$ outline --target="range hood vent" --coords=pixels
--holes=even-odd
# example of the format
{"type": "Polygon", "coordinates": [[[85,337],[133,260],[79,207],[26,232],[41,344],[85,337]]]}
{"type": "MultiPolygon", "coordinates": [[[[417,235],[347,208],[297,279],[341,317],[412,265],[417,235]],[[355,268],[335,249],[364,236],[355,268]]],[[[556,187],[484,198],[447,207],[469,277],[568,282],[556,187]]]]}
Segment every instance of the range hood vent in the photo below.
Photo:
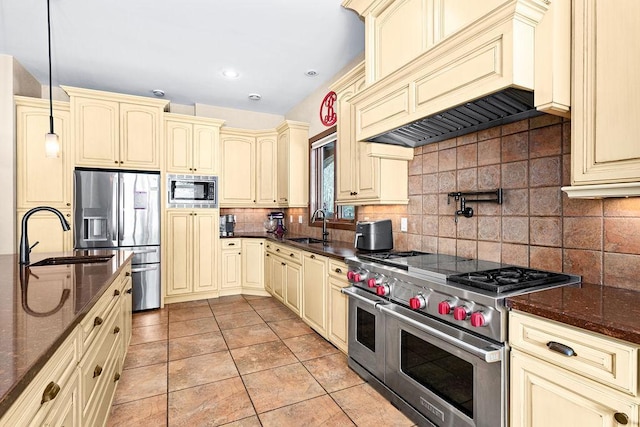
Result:
{"type": "Polygon", "coordinates": [[[408,147],[416,147],[445,140],[477,131],[543,114],[535,109],[533,92],[513,88],[509,88],[424,118],[368,139],[366,141],[398,145],[408,147]]]}

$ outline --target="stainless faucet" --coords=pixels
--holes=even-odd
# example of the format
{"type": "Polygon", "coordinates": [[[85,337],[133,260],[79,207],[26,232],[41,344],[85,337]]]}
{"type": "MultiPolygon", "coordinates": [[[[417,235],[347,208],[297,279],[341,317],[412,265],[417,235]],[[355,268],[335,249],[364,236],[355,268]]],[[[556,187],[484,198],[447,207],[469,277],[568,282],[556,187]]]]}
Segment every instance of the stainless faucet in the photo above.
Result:
{"type": "Polygon", "coordinates": [[[329,234],[327,230],[327,220],[326,211],[323,209],[318,209],[312,214],[311,221],[312,223],[316,221],[318,217],[319,214],[322,214],[322,218],[323,222],[322,227],[322,236],[323,244],[327,244],[328,240],[328,236],[329,234]]]}
{"type": "Polygon", "coordinates": [[[54,208],[46,206],[40,206],[31,209],[25,213],[22,219],[22,226],[20,244],[20,258],[19,263],[27,266],[30,262],[30,258],[29,256],[32,249],[34,247],[40,242],[38,241],[32,246],[29,245],[27,223],[29,218],[35,213],[41,211],[48,211],[54,213],[59,217],[63,231],[70,231],[70,226],[60,211],[54,208]]]}

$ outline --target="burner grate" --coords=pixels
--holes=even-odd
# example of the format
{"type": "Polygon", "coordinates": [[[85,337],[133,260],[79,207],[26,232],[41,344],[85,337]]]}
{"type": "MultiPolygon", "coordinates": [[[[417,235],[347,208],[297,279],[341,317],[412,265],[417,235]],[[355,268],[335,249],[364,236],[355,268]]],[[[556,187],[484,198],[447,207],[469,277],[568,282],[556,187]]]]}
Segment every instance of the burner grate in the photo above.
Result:
{"type": "Polygon", "coordinates": [[[499,293],[515,290],[531,288],[536,286],[561,282],[570,280],[569,276],[562,274],[516,267],[507,267],[503,268],[448,276],[449,280],[469,286],[499,293]]]}

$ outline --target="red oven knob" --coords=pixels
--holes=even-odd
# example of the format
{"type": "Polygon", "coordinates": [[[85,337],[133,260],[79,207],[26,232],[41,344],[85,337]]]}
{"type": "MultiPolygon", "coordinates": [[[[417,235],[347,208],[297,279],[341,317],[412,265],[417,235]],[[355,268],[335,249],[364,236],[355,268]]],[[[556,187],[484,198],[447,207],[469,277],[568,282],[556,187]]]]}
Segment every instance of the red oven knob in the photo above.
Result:
{"type": "Polygon", "coordinates": [[[385,296],[389,294],[390,292],[389,286],[387,285],[381,285],[376,287],[376,294],[380,296],[385,296]]]}
{"type": "Polygon", "coordinates": [[[369,288],[373,288],[380,284],[382,281],[381,279],[377,278],[369,278],[367,281],[367,285],[369,288]]]}
{"type": "Polygon", "coordinates": [[[426,307],[426,302],[425,298],[421,295],[416,296],[409,299],[409,305],[411,309],[416,310],[421,309],[426,307]]]}
{"type": "Polygon", "coordinates": [[[443,301],[438,304],[438,313],[442,315],[446,315],[450,314],[452,309],[452,305],[450,301],[443,301]]]}
{"type": "Polygon", "coordinates": [[[485,317],[483,313],[479,311],[477,311],[471,314],[471,325],[474,327],[480,327],[485,326],[486,322],[486,321],[485,317]]]}
{"type": "Polygon", "coordinates": [[[347,272],[347,279],[350,280],[354,280],[356,272],[351,270],[347,272]]]}
{"type": "Polygon", "coordinates": [[[459,306],[454,309],[453,315],[455,320],[460,320],[458,321],[466,320],[469,315],[470,315],[469,310],[466,306],[459,306]]]}

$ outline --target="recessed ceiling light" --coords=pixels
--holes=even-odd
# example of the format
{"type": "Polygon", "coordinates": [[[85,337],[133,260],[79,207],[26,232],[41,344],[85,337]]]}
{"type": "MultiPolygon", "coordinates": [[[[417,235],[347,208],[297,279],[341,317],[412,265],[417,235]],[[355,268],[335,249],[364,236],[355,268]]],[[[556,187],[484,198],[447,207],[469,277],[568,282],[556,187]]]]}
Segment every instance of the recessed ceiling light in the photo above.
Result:
{"type": "Polygon", "coordinates": [[[261,99],[261,95],[256,93],[252,93],[248,95],[249,100],[258,101],[261,99]]]}
{"type": "Polygon", "coordinates": [[[156,89],[152,90],[152,92],[155,96],[159,97],[163,97],[165,96],[165,92],[163,90],[159,89],[156,89]]]}
{"type": "Polygon", "coordinates": [[[240,75],[238,72],[232,69],[225,69],[227,70],[223,70],[221,74],[226,78],[231,79],[235,79],[239,77],[240,75]]]}
{"type": "Polygon", "coordinates": [[[305,75],[309,76],[310,77],[314,77],[318,75],[319,74],[318,71],[312,69],[305,71],[305,75]]]}

